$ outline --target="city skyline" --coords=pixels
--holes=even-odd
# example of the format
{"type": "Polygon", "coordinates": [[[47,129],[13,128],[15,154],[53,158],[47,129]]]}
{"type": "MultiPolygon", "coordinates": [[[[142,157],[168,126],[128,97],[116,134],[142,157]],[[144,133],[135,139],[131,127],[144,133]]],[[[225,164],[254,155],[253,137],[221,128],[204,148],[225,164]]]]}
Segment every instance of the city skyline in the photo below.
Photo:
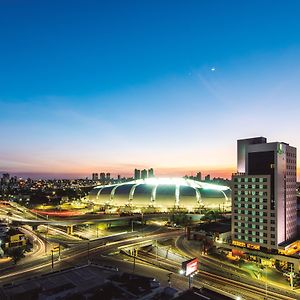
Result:
{"type": "Polygon", "coordinates": [[[132,175],[134,168],[154,168],[158,176],[181,176],[200,171],[204,174],[229,178],[236,169],[236,140],[256,136],[268,136],[270,141],[286,141],[300,149],[300,138],[295,124],[300,106],[298,99],[300,92],[298,80],[300,73],[299,62],[300,44],[298,19],[300,4],[291,0],[283,6],[272,1],[253,1],[247,4],[234,1],[230,4],[220,1],[215,3],[192,1],[183,4],[175,1],[128,2],[114,1],[110,4],[91,1],[89,8],[82,2],[75,3],[71,6],[67,3],[29,1],[16,5],[8,2],[1,4],[0,17],[2,46],[0,50],[0,119],[2,146],[0,157],[0,171],[16,174],[58,177],[90,176],[92,172],[104,170],[113,174],[132,175]]]}

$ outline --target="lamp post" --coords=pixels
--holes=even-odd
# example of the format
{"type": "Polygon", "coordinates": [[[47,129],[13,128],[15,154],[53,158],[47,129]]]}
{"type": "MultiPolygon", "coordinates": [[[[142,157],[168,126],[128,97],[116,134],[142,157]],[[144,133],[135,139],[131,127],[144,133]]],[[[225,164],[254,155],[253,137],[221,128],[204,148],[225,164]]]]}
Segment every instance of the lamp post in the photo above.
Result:
{"type": "Polygon", "coordinates": [[[88,258],[87,260],[89,266],[90,262],[90,241],[89,240],[87,245],[88,247],[87,257],[88,255],[87,259],[88,258]]]}
{"type": "Polygon", "coordinates": [[[47,219],[46,233],[45,236],[45,252],[47,255],[47,246],[48,240],[47,242],[48,234],[49,227],[48,220],[48,213],[46,217],[47,219]]]}
{"type": "Polygon", "coordinates": [[[291,265],[290,280],[290,284],[292,291],[294,288],[293,278],[294,279],[293,264],[291,264],[291,265]]]}
{"type": "Polygon", "coordinates": [[[265,271],[266,281],[265,287],[266,291],[266,300],[268,297],[268,284],[267,271],[267,267],[265,267],[265,271]]]}
{"type": "Polygon", "coordinates": [[[133,275],[135,271],[136,259],[137,249],[133,248],[133,275]]]}
{"type": "Polygon", "coordinates": [[[51,262],[52,270],[54,267],[54,254],[53,256],[54,251],[52,248],[51,253],[51,262]]]}
{"type": "Polygon", "coordinates": [[[168,284],[170,288],[171,286],[171,275],[174,273],[169,273],[168,276],[168,284]]]}
{"type": "Polygon", "coordinates": [[[61,246],[59,242],[58,250],[59,248],[58,261],[60,261],[61,257],[61,246]]]}
{"type": "Polygon", "coordinates": [[[141,218],[142,222],[142,237],[143,235],[144,223],[144,219],[143,212],[141,212],[141,214],[142,220],[141,218]]]}

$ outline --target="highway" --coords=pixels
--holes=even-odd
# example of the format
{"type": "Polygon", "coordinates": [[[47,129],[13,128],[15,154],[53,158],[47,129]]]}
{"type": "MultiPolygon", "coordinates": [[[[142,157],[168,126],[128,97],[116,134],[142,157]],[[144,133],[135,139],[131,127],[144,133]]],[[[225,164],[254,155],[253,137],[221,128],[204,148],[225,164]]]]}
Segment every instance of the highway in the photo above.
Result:
{"type": "MultiPolygon", "coordinates": [[[[65,249],[61,254],[60,260],[58,260],[58,253],[54,252],[54,267],[52,270],[51,255],[42,255],[44,240],[38,240],[40,244],[32,256],[28,259],[10,269],[0,272],[0,278],[1,284],[8,284],[31,277],[66,268],[91,262],[103,265],[117,266],[120,271],[133,271],[132,257],[125,256],[119,253],[119,249],[123,247],[137,245],[149,241],[168,239],[173,239],[183,234],[182,230],[172,230],[162,227],[158,230],[141,233],[135,232],[124,233],[88,241],[74,241],[66,239],[65,243],[69,248],[65,249]]],[[[269,288],[267,292],[267,299],[264,286],[249,279],[245,282],[241,282],[241,277],[235,273],[234,268],[224,268],[208,258],[201,256],[201,263],[199,272],[194,278],[192,283],[196,286],[206,286],[233,295],[233,300],[238,296],[242,296],[244,300],[277,299],[287,300],[296,299],[293,295],[282,295],[282,291],[277,291],[269,288]]],[[[155,277],[163,283],[166,283],[168,273],[172,272],[172,283],[174,287],[182,289],[187,288],[187,279],[179,275],[180,263],[166,259],[162,259],[156,260],[155,255],[140,250],[136,262],[136,272],[145,275],[155,277]]],[[[194,253],[189,252],[189,249],[185,249],[180,243],[180,239],[177,240],[176,246],[184,253],[186,257],[195,257],[194,253]]],[[[33,231],[26,233],[33,238],[37,238],[33,231]]],[[[51,229],[60,234],[61,230],[54,227],[51,229]]]]}
{"type": "MultiPolygon", "coordinates": [[[[194,276],[193,281],[193,285],[198,286],[204,286],[210,288],[215,288],[219,292],[224,292],[228,293],[237,297],[242,295],[242,299],[252,299],[256,300],[263,299],[267,296],[267,299],[281,299],[285,300],[294,299],[296,298],[284,295],[283,295],[270,291],[268,291],[266,296],[266,289],[257,287],[251,285],[238,282],[236,280],[225,278],[225,277],[210,273],[205,271],[199,270],[198,274],[194,276]]],[[[178,277],[177,273],[181,266],[181,264],[164,258],[157,260],[155,255],[139,251],[139,257],[142,261],[147,262],[174,273],[178,277]]],[[[188,280],[185,278],[186,282],[188,280]]]]}
{"type": "MultiPolygon", "coordinates": [[[[62,253],[60,261],[57,261],[57,252],[56,255],[56,259],[55,264],[58,269],[86,263],[95,256],[102,253],[108,253],[117,250],[118,247],[123,246],[129,243],[152,239],[159,240],[168,237],[174,237],[179,234],[176,230],[171,232],[168,232],[152,234],[145,234],[145,236],[137,236],[136,232],[110,237],[104,238],[88,242],[78,244],[66,250],[62,253]]],[[[46,273],[52,270],[51,267],[51,256],[35,259],[30,262],[22,264],[16,266],[14,271],[10,270],[6,270],[0,275],[0,279],[2,284],[8,283],[19,279],[23,279],[38,274],[46,273]]]]}
{"type": "Polygon", "coordinates": [[[292,298],[289,299],[300,299],[300,295],[272,284],[268,282],[267,289],[265,283],[251,278],[249,274],[242,270],[238,268],[233,266],[229,266],[204,255],[200,255],[199,252],[185,246],[183,242],[184,236],[180,236],[176,241],[176,246],[178,250],[189,258],[198,257],[200,261],[200,273],[204,272],[208,274],[220,277],[224,280],[234,280],[234,282],[238,282],[240,286],[244,285],[247,287],[251,286],[252,289],[257,289],[264,290],[264,293],[268,295],[268,300],[271,295],[283,296],[287,295],[292,298]],[[210,268],[210,272],[205,271],[206,266],[210,268]]]}
{"type": "MultiPolygon", "coordinates": [[[[123,246],[135,244],[149,240],[158,240],[168,238],[173,238],[183,233],[180,231],[170,231],[172,232],[154,233],[149,233],[142,236],[136,236],[138,233],[127,233],[119,236],[103,238],[89,243],[89,252],[88,249],[88,243],[81,243],[63,252],[59,262],[56,255],[55,266],[54,270],[59,270],[71,266],[83,264],[91,261],[121,267],[127,271],[132,268],[132,262],[130,257],[128,261],[124,260],[124,256],[120,255],[110,255],[114,252],[117,252],[117,249],[123,246]]],[[[196,286],[205,286],[235,295],[243,295],[243,299],[252,300],[264,299],[265,295],[265,290],[260,288],[237,282],[237,281],[230,279],[204,271],[200,271],[194,278],[193,283],[196,286]]],[[[173,273],[172,280],[175,287],[187,287],[187,279],[177,273],[180,268],[180,264],[166,259],[160,259],[158,265],[155,255],[140,251],[137,259],[141,261],[139,266],[139,270],[147,270],[147,274],[152,272],[152,276],[156,276],[157,270],[163,270],[173,273]]],[[[17,266],[15,271],[7,271],[0,275],[0,279],[2,284],[8,283],[22,279],[39,275],[52,271],[51,264],[51,257],[49,256],[34,261],[17,266]]],[[[269,292],[267,299],[276,299],[289,300],[294,298],[281,295],[269,292]]],[[[164,279],[167,273],[160,273],[164,279]]]]}

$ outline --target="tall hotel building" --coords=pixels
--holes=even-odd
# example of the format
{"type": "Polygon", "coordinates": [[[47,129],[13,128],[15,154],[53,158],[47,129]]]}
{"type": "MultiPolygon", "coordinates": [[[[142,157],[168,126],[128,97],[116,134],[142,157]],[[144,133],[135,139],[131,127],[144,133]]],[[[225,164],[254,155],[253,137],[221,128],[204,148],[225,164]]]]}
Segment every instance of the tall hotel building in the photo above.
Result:
{"type": "Polygon", "coordinates": [[[260,249],[264,250],[277,249],[282,245],[294,239],[297,234],[297,208],[296,185],[296,148],[282,142],[277,142],[267,143],[267,139],[262,137],[238,140],[238,172],[233,174],[232,219],[232,241],[233,245],[259,250],[260,249]]]}

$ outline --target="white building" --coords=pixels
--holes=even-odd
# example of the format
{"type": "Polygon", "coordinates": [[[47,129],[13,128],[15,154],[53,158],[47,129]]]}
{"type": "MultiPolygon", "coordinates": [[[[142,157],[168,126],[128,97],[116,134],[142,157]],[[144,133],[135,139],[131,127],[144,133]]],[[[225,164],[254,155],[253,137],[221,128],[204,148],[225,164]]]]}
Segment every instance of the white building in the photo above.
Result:
{"type": "Polygon", "coordinates": [[[297,232],[297,208],[296,185],[296,148],[292,147],[285,143],[279,142],[267,143],[266,138],[253,138],[255,139],[238,140],[238,173],[233,175],[232,216],[232,236],[233,244],[250,248],[259,249],[260,247],[268,249],[277,249],[281,245],[296,238],[297,232]]]}

